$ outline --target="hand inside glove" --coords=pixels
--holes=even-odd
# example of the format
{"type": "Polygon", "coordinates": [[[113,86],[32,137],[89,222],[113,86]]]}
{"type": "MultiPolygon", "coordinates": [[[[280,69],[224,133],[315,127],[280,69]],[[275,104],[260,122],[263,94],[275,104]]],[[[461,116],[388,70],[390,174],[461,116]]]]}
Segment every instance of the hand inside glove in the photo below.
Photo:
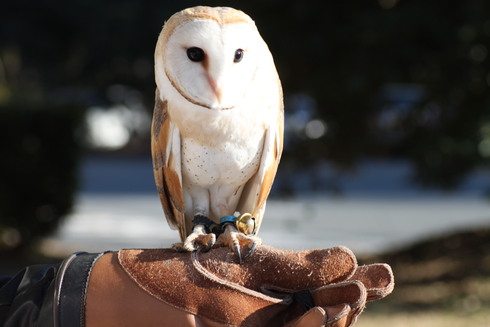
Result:
{"type": "Polygon", "coordinates": [[[86,299],[86,326],[107,326],[115,323],[119,326],[285,326],[291,327],[351,326],[365,307],[366,302],[382,298],[390,293],[394,286],[393,275],[389,266],[385,264],[358,266],[354,254],[346,247],[335,247],[327,249],[302,251],[285,251],[266,246],[259,246],[253,255],[241,264],[237,264],[233,255],[225,248],[216,248],[208,252],[178,253],[169,249],[127,250],[106,254],[97,260],[90,275],[86,299]]]}

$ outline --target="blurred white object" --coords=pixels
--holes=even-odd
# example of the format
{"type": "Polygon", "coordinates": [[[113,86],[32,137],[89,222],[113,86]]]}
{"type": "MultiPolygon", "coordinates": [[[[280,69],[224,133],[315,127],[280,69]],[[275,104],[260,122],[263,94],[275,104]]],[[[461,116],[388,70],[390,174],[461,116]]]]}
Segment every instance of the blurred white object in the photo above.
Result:
{"type": "Polygon", "coordinates": [[[88,108],[86,117],[87,129],[86,139],[89,147],[96,149],[109,150],[116,150],[122,148],[128,144],[132,137],[139,135],[147,135],[150,129],[151,119],[149,112],[144,107],[141,97],[138,92],[127,87],[119,85],[113,85],[107,91],[108,99],[115,103],[107,107],[95,106],[88,108]]]}

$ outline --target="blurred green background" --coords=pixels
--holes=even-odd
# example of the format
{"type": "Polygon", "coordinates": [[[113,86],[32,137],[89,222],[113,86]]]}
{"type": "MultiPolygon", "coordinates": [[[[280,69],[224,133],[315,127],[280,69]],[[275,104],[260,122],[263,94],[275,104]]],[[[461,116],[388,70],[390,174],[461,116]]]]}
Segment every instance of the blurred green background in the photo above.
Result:
{"type": "MultiPolygon", "coordinates": [[[[490,192],[490,25],[490,2],[483,0],[451,1],[401,0],[353,1],[309,1],[250,0],[246,1],[206,1],[206,6],[224,5],[243,10],[253,18],[273,54],[285,92],[286,130],[285,148],[275,195],[294,196],[301,192],[284,177],[299,171],[317,170],[326,165],[340,171],[353,171],[366,159],[401,160],[411,167],[411,180],[416,186],[444,190],[457,190],[474,171],[485,172],[478,182],[483,195],[490,192]]],[[[2,153],[0,163],[0,248],[7,250],[24,248],[37,238],[53,231],[72,208],[79,185],[80,160],[84,156],[150,156],[148,125],[154,100],[153,53],[158,35],[165,20],[178,10],[204,3],[195,1],[58,1],[1,0],[0,5],[0,146],[2,153]]],[[[332,177],[330,183],[309,184],[310,191],[337,193],[341,191],[332,177]]]]}

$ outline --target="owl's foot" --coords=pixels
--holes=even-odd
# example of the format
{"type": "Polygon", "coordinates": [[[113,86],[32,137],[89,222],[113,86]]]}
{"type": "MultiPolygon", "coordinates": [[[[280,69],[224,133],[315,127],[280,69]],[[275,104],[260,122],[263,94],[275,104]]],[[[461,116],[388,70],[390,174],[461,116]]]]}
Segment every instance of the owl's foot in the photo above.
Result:
{"type": "Polygon", "coordinates": [[[227,246],[232,249],[238,258],[240,264],[254,252],[257,246],[261,244],[261,239],[255,236],[250,235],[246,235],[238,231],[234,225],[227,224],[224,231],[219,237],[217,242],[218,244],[227,246]],[[248,246],[249,250],[246,255],[242,257],[241,252],[242,246],[248,246]]]}
{"type": "Polygon", "coordinates": [[[191,252],[200,249],[203,251],[209,251],[216,242],[216,235],[213,233],[206,233],[203,225],[196,225],[193,230],[191,234],[187,236],[186,240],[182,243],[177,243],[173,245],[174,249],[180,252],[184,252],[186,251],[191,252]]]}

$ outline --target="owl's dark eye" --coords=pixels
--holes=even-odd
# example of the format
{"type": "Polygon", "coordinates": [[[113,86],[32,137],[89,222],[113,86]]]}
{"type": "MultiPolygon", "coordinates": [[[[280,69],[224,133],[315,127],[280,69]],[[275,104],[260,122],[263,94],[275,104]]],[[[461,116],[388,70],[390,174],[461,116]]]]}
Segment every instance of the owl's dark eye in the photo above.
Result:
{"type": "Polygon", "coordinates": [[[235,51],[234,58],[234,62],[237,63],[241,61],[244,55],[244,50],[240,49],[238,49],[235,51]]]}
{"type": "Polygon", "coordinates": [[[192,47],[187,49],[187,55],[190,60],[194,62],[200,62],[204,60],[205,59],[205,55],[204,51],[200,48],[196,47],[192,47]]]}

